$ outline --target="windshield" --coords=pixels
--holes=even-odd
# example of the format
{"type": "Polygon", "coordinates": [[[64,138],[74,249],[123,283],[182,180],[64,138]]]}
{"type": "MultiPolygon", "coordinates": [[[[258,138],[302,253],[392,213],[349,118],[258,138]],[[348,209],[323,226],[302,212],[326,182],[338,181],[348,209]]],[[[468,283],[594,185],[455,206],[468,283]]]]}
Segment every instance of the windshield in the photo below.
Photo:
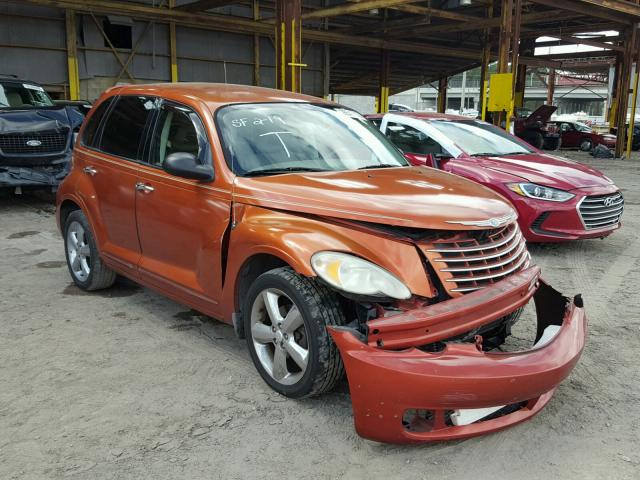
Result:
{"type": "Polygon", "coordinates": [[[511,135],[496,126],[483,122],[475,120],[467,121],[432,121],[428,124],[443,134],[469,155],[493,155],[497,156],[511,154],[521,154],[532,153],[533,151],[526,143],[511,135]]]}
{"type": "Polygon", "coordinates": [[[45,107],[49,107],[54,105],[51,99],[41,86],[29,83],[13,82],[0,82],[0,108],[22,108],[45,107]]]}
{"type": "Polygon", "coordinates": [[[403,167],[409,165],[402,154],[386,140],[384,136],[360,115],[350,110],[304,103],[264,103],[226,106],[218,111],[216,118],[221,135],[227,163],[234,173],[244,176],[285,173],[299,171],[338,171],[370,168],[403,167]]]}
{"type": "Polygon", "coordinates": [[[579,123],[575,123],[575,126],[577,130],[581,132],[585,132],[590,133],[592,130],[592,128],[585,124],[579,123]]]}

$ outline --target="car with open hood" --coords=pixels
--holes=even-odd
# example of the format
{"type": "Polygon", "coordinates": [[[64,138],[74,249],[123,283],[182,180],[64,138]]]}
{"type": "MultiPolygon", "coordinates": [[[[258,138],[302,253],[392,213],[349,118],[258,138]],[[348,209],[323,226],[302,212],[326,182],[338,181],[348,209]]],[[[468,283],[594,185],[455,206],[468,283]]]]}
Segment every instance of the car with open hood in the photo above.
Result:
{"type": "Polygon", "coordinates": [[[4,188],[21,189],[25,187],[49,188],[54,190],[69,171],[72,150],[75,137],[85,116],[77,109],[70,106],[55,104],[41,85],[34,82],[24,80],[11,76],[0,76],[0,189],[4,188]]]}
{"type": "Polygon", "coordinates": [[[596,132],[593,128],[586,124],[580,122],[564,121],[553,121],[551,123],[557,126],[561,134],[563,148],[578,148],[583,151],[588,152],[599,145],[603,145],[611,149],[615,148],[616,142],[616,136],[611,134],[603,134],[596,132]]]}
{"type": "Polygon", "coordinates": [[[548,285],[532,262],[511,205],[489,189],[445,172],[412,165],[358,113],[318,98],[257,87],[184,83],[115,87],[101,97],[81,130],[70,174],[57,192],[57,219],[63,235],[69,272],[76,285],[85,291],[110,287],[120,274],[231,325],[246,344],[259,374],[272,389],[294,399],[328,392],[347,372],[357,432],[367,438],[388,442],[415,442],[466,437],[498,430],[530,418],[543,408],[579,359],[585,342],[586,320],[581,297],[566,298],[548,285]],[[508,353],[499,350],[524,306],[533,299],[537,307],[538,332],[529,349],[508,353]]]}
{"type": "Polygon", "coordinates": [[[574,161],[545,153],[497,127],[482,121],[459,116],[429,113],[401,113],[367,116],[406,156],[413,165],[424,165],[462,176],[488,187],[508,199],[518,212],[518,221],[526,240],[538,242],[557,242],[581,239],[606,237],[621,227],[624,200],[621,192],[611,179],[595,169],[574,161]]]}
{"type": "Polygon", "coordinates": [[[558,107],[551,105],[542,105],[533,111],[523,107],[519,107],[515,109],[515,119],[513,123],[513,131],[515,135],[521,138],[528,143],[538,149],[557,150],[562,144],[561,134],[555,124],[549,120],[558,107]]]}

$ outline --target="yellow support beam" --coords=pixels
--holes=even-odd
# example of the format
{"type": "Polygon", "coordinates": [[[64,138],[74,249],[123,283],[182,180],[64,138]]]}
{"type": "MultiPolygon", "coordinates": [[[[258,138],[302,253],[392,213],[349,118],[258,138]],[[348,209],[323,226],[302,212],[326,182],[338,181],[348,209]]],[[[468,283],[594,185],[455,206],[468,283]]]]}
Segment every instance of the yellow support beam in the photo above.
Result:
{"type": "MultiPolygon", "coordinates": [[[[176,83],[179,81],[178,72],[177,51],[176,42],[176,25],[174,21],[169,21],[169,32],[170,54],[170,80],[172,83],[176,83]]],[[[175,8],[175,0],[169,0],[169,8],[171,9],[175,8]]]]}
{"type": "Polygon", "coordinates": [[[69,92],[69,100],[80,100],[80,85],[78,65],[77,54],[76,27],[75,12],[72,10],[68,9],[65,11],[66,33],[67,60],[68,68],[69,92]]]}
{"type": "Polygon", "coordinates": [[[387,113],[389,110],[389,85],[390,63],[390,56],[389,51],[383,50],[381,53],[380,72],[379,77],[379,87],[376,107],[377,113],[387,113]]]}
{"type": "Polygon", "coordinates": [[[277,66],[276,71],[277,89],[300,93],[301,89],[301,68],[308,66],[302,62],[302,53],[301,4],[301,0],[276,0],[276,15],[277,21],[275,29],[275,38],[277,66]]]}
{"type": "MultiPolygon", "coordinates": [[[[636,71],[634,81],[634,85],[632,99],[632,103],[630,119],[629,123],[627,136],[626,155],[626,159],[630,159],[631,152],[633,139],[635,119],[637,98],[638,98],[639,75],[637,71],[636,71]]],[[[636,69],[639,67],[636,65],[636,69]]]]}

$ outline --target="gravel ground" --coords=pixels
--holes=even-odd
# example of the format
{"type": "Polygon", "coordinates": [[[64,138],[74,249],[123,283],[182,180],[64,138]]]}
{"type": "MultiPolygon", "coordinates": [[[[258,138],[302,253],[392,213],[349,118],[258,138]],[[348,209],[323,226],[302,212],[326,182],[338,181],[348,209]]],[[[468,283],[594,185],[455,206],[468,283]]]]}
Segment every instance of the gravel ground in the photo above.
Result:
{"type": "Polygon", "coordinates": [[[564,153],[598,167],[615,180],[625,193],[627,207],[623,229],[608,239],[557,245],[530,245],[530,250],[550,283],[566,294],[583,293],[590,318],[589,341],[581,361],[545,410],[531,421],[496,434],[463,441],[416,446],[388,446],[360,439],[354,431],[346,384],[325,397],[300,401],[287,400],[271,391],[256,373],[242,341],[235,339],[232,328],[202,316],[147,289],[125,281],[105,293],[84,294],[73,286],[65,266],[61,238],[57,231],[50,197],[27,195],[0,200],[0,474],[0,479],[154,479],[337,478],[360,479],[382,478],[429,479],[489,478],[640,479],[640,307],[636,296],[640,280],[640,161],[597,160],[579,153],[564,153]]]}

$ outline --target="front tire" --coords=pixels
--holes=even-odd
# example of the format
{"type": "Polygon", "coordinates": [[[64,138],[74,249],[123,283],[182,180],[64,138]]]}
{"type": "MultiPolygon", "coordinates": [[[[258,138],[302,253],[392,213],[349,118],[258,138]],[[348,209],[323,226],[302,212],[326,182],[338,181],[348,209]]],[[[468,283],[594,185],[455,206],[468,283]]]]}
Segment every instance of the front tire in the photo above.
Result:
{"type": "Polygon", "coordinates": [[[100,257],[94,237],[87,219],[82,210],[74,210],[66,219],[64,231],[65,251],[68,268],[74,283],[83,290],[88,291],[100,290],[112,286],[116,279],[116,273],[104,265],[100,257]]]}
{"type": "Polygon", "coordinates": [[[580,144],[580,150],[586,152],[588,152],[592,150],[593,146],[593,144],[591,140],[589,139],[583,139],[580,144]]]}
{"type": "Polygon", "coordinates": [[[253,362],[261,376],[269,386],[282,395],[293,398],[302,398],[320,394],[331,390],[344,374],[344,367],[337,347],[330,337],[327,326],[344,324],[344,315],[340,307],[337,295],[314,279],[303,277],[287,266],[268,271],[257,278],[251,286],[244,300],[243,316],[246,339],[253,362]]]}

